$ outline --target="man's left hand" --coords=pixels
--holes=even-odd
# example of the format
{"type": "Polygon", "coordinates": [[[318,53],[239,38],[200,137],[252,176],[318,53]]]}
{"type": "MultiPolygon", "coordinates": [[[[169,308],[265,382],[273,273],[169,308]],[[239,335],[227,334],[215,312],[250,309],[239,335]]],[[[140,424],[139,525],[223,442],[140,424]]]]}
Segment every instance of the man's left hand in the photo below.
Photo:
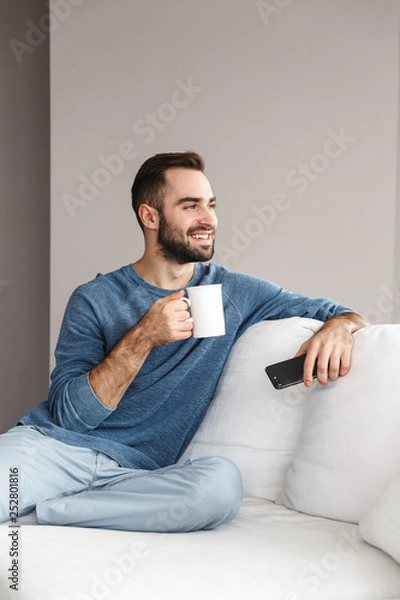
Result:
{"type": "Polygon", "coordinates": [[[304,384],[309,388],[312,384],[313,380],[312,375],[315,362],[318,359],[317,368],[317,378],[320,384],[326,385],[329,380],[335,380],[340,376],[346,375],[350,370],[353,344],[353,334],[358,330],[366,326],[366,322],[361,316],[356,313],[346,312],[331,318],[325,322],[321,329],[302,345],[295,356],[306,354],[304,366],[304,384]]]}

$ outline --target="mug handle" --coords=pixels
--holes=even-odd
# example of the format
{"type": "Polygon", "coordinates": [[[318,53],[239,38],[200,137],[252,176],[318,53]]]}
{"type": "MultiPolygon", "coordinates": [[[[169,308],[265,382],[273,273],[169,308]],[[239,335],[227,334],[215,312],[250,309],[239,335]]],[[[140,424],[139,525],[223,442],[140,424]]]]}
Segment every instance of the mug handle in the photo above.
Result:
{"type": "MultiPolygon", "coordinates": [[[[190,305],[190,299],[186,297],[182,297],[182,300],[185,301],[189,309],[190,305]]],[[[191,316],[186,320],[189,322],[193,322],[193,318],[191,316]]]]}

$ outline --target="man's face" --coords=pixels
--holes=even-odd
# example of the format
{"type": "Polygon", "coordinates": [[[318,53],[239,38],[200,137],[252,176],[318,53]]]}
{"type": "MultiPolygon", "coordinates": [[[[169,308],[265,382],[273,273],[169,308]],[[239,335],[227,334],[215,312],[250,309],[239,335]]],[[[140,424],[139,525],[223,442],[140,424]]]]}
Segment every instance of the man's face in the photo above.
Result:
{"type": "Polygon", "coordinates": [[[217,220],[215,213],[215,198],[208,180],[202,172],[183,168],[174,168],[168,170],[165,174],[168,186],[163,205],[163,210],[160,214],[158,235],[157,242],[164,257],[171,262],[181,264],[206,261],[211,259],[214,253],[214,245],[217,220]]]}

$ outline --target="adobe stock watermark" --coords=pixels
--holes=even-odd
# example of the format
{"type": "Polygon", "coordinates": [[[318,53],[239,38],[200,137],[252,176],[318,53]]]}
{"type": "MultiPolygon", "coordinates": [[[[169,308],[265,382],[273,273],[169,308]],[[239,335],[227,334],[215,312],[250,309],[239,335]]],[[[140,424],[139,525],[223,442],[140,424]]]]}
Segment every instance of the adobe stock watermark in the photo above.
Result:
{"type": "Polygon", "coordinates": [[[295,411],[303,411],[303,410],[311,398],[310,393],[313,388],[307,388],[303,383],[301,383],[279,391],[279,397],[276,398],[276,402],[270,401],[268,404],[268,410],[276,426],[283,419],[287,418],[289,414],[295,411]]]}
{"type": "Polygon", "coordinates": [[[270,1],[262,0],[256,0],[255,5],[258,11],[264,22],[268,26],[271,22],[271,17],[275,17],[276,15],[280,15],[283,10],[290,4],[291,4],[293,0],[268,0],[270,1]]]}
{"type": "MultiPolygon", "coordinates": [[[[195,508],[200,506],[206,497],[215,491],[215,486],[206,480],[193,495],[186,494],[179,500],[172,501],[162,510],[156,512],[145,523],[145,530],[159,533],[151,538],[151,545],[140,542],[132,543],[128,549],[120,554],[111,556],[109,565],[100,573],[91,573],[89,577],[88,592],[79,591],[74,594],[73,600],[106,600],[115,589],[122,585],[125,580],[134,572],[135,590],[136,594],[142,587],[148,594],[149,590],[148,572],[142,577],[141,567],[144,560],[150,557],[153,550],[163,544],[170,531],[179,532],[195,508]]],[[[116,597],[112,594],[111,598],[116,597]]]]}
{"type": "Polygon", "coordinates": [[[152,112],[148,112],[141,118],[135,121],[133,128],[136,139],[122,142],[114,153],[109,155],[100,154],[97,159],[97,166],[89,175],[80,174],[78,178],[78,188],[76,193],[63,193],[62,198],[67,211],[71,218],[75,218],[77,211],[85,207],[99,196],[100,192],[105,188],[118,176],[124,171],[126,164],[137,158],[139,154],[138,141],[147,145],[154,141],[159,132],[163,131],[178,115],[194,101],[198,94],[204,91],[204,87],[195,84],[191,76],[185,80],[179,79],[175,80],[173,90],[168,100],[163,102],[152,112]]]}
{"type": "MultiPolygon", "coordinates": [[[[280,191],[272,196],[269,202],[261,205],[252,204],[250,209],[252,214],[240,227],[236,225],[232,226],[232,235],[229,245],[218,244],[215,255],[219,263],[227,267],[229,260],[237,258],[244,252],[249,249],[255,239],[263,235],[268,227],[274,224],[279,214],[289,209],[293,202],[288,191],[280,191]]],[[[285,184],[295,192],[298,196],[302,196],[314,182],[318,180],[329,168],[332,162],[337,160],[347,152],[350,146],[358,141],[356,137],[348,135],[342,126],[339,130],[327,129],[327,138],[319,152],[314,153],[306,162],[299,162],[296,166],[289,169],[285,178],[285,184]]]]}
{"type": "Polygon", "coordinates": [[[302,600],[301,585],[303,585],[308,597],[310,592],[314,593],[319,591],[321,586],[326,582],[330,580],[334,573],[340,570],[344,563],[357,553],[360,547],[360,542],[356,526],[349,531],[342,529],[340,535],[336,542],[333,550],[324,554],[319,561],[311,562],[300,572],[296,584],[296,591],[291,591],[286,593],[281,600],[302,600]]]}
{"type": "Polygon", "coordinates": [[[166,535],[167,532],[180,532],[182,529],[182,523],[186,521],[195,508],[199,507],[205,499],[216,491],[215,486],[211,485],[209,481],[205,481],[197,489],[195,494],[183,496],[180,500],[176,500],[170,503],[163,511],[159,511],[146,522],[146,529],[153,531],[162,532],[166,535]]]}
{"type": "Polygon", "coordinates": [[[27,27],[24,42],[15,38],[11,38],[8,43],[18,64],[21,65],[26,54],[31,54],[36,48],[41,46],[45,42],[49,35],[55,31],[59,27],[60,23],[65,22],[71,14],[74,7],[81,5],[86,0],[51,0],[50,4],[46,2],[50,9],[42,15],[37,23],[27,19],[25,23],[27,27]]]}
{"type": "Polygon", "coordinates": [[[130,575],[138,566],[140,562],[148,557],[150,552],[148,546],[141,542],[134,542],[123,554],[113,555],[110,560],[110,565],[100,575],[95,573],[90,573],[90,589],[89,594],[82,592],[75,592],[73,600],[103,600],[107,598],[113,590],[123,582],[126,576],[130,575]]]}
{"type": "Polygon", "coordinates": [[[367,309],[362,313],[365,319],[373,325],[385,322],[384,319],[392,316],[393,309],[400,306],[400,290],[397,282],[394,282],[392,289],[386,285],[381,285],[380,289],[382,292],[377,299],[376,306],[367,309]]]}

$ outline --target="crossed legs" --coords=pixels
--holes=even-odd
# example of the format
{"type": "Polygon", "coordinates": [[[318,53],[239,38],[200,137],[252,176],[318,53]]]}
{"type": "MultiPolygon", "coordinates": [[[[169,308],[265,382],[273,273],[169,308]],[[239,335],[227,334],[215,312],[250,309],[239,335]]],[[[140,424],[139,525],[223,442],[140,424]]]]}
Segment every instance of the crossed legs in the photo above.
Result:
{"type": "Polygon", "coordinates": [[[10,469],[18,469],[19,479],[19,516],[36,509],[39,524],[67,525],[138,531],[182,532],[213,528],[234,518],[238,512],[242,501],[242,485],[240,473],[232,462],[222,457],[200,457],[175,465],[152,471],[121,468],[114,460],[105,455],[89,449],[70,446],[43,435],[33,428],[19,426],[0,436],[0,522],[9,519],[8,486],[3,483],[8,481],[10,469]]]}

